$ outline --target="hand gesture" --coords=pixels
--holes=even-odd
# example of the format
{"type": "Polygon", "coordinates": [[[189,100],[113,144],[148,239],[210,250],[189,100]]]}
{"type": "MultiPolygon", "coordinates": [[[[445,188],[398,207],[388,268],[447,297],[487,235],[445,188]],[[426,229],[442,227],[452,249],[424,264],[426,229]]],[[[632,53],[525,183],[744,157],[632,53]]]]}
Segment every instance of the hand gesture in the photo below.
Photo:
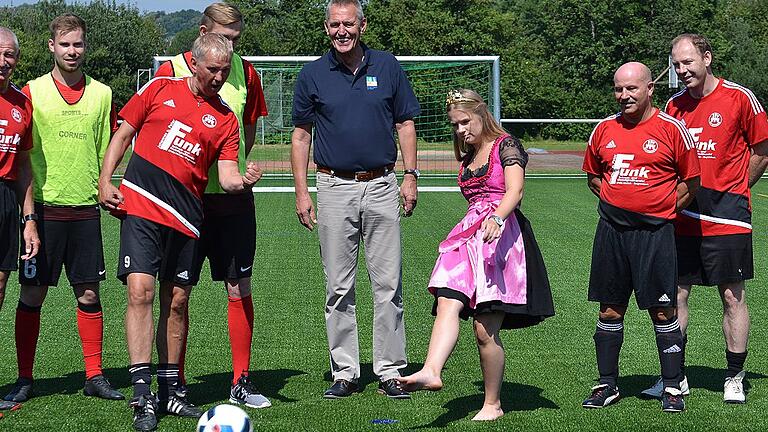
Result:
{"type": "Polygon", "coordinates": [[[246,170],[243,176],[243,183],[245,188],[251,188],[254,184],[258,182],[262,176],[262,172],[255,161],[249,161],[246,165],[246,170]]]}

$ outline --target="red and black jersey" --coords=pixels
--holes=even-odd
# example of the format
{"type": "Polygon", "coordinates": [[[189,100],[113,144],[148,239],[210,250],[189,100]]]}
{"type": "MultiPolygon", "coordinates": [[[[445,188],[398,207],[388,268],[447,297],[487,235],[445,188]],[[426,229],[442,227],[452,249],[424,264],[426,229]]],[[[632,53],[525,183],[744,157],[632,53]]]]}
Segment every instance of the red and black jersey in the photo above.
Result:
{"type": "Polygon", "coordinates": [[[202,209],[201,198],[207,184],[209,167],[218,160],[238,161],[239,125],[234,114],[218,96],[208,99],[194,95],[188,86],[187,78],[155,78],[134,95],[120,112],[120,117],[138,131],[134,146],[134,150],[120,188],[126,199],[122,207],[127,214],[144,218],[175,229],[193,238],[199,237],[202,220],[202,209]]]}
{"type": "Polygon", "coordinates": [[[719,79],[714,91],[700,99],[693,98],[686,89],[675,95],[667,102],[666,112],[683,122],[693,137],[702,171],[700,188],[690,206],[679,214],[675,222],[677,235],[696,236],[710,236],[747,233],[751,232],[751,213],[750,192],[748,188],[750,147],[768,139],[768,120],[765,111],[756,97],[749,89],[725,80],[719,79]]]}
{"type": "Polygon", "coordinates": [[[31,129],[32,117],[32,105],[30,99],[26,96],[15,86],[11,84],[4,93],[0,93],[0,179],[13,181],[18,177],[15,163],[18,151],[29,151],[32,147],[31,129]]]}
{"type": "Polygon", "coordinates": [[[677,197],[676,188],[679,180],[686,180],[699,176],[700,171],[694,150],[692,139],[681,123],[668,115],[656,110],[650,118],[638,124],[629,123],[619,114],[606,118],[596,126],[590,137],[582,170],[602,178],[599,210],[601,217],[613,223],[626,226],[658,225],[674,219],[677,197]]]}

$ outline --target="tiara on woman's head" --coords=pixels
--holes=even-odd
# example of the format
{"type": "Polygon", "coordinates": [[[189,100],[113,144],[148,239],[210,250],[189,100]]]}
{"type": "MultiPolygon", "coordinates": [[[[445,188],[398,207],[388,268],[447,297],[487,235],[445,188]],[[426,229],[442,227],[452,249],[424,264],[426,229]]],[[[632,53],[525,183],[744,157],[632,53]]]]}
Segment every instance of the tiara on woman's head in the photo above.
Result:
{"type": "Polygon", "coordinates": [[[453,89],[448,91],[446,99],[446,105],[450,105],[452,104],[464,102],[478,102],[474,100],[466,97],[461,94],[461,92],[455,89],[453,89]]]}

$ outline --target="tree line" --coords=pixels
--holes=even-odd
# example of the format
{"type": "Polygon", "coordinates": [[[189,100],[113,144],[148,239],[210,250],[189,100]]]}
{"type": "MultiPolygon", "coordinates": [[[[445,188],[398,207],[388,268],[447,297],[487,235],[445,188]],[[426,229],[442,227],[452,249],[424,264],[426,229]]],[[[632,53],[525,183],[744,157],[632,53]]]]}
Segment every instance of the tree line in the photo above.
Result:
{"type": "MultiPolygon", "coordinates": [[[[768,101],[768,4],[765,0],[655,0],[622,2],[597,0],[364,0],[368,27],[363,40],[372,48],[389,50],[397,55],[501,55],[502,116],[507,118],[604,117],[617,109],[611,93],[613,71],[625,61],[643,61],[658,75],[667,67],[670,40],[682,32],[704,33],[713,44],[715,73],[752,89],[763,102],[768,101]]],[[[48,24],[54,16],[71,10],[87,21],[89,49],[86,72],[112,86],[119,107],[135,92],[136,69],[151,67],[153,55],[171,55],[187,49],[196,35],[194,28],[180,31],[169,43],[155,13],[141,13],[137,8],[106,0],[66,5],[63,0],[45,0],[33,5],[0,8],[0,23],[17,31],[23,55],[14,81],[23,83],[50,70],[51,58],[47,50],[48,24]]],[[[246,23],[238,51],[244,55],[321,55],[330,46],[322,29],[325,0],[232,0],[243,11],[246,23]]],[[[584,139],[591,127],[587,125],[521,125],[514,133],[560,139],[584,139]]],[[[655,101],[661,106],[674,90],[658,85],[655,101]]]]}

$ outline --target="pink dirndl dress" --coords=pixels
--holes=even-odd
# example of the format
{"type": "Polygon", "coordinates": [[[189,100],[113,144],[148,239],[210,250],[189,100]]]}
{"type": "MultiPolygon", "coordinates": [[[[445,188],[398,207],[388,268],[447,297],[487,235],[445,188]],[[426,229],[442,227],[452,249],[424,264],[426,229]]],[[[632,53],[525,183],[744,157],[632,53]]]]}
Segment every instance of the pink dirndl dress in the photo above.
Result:
{"type": "Polygon", "coordinates": [[[505,134],[495,141],[490,153],[487,172],[482,176],[462,179],[467,163],[461,165],[458,181],[462,193],[468,201],[468,212],[439,245],[439,255],[429,283],[429,291],[436,296],[445,296],[458,299],[464,302],[463,318],[486,312],[499,311],[506,312],[503,328],[518,328],[533,325],[554,314],[550,289],[545,267],[529,223],[518,209],[505,220],[500,238],[486,244],[482,238],[481,224],[494,212],[505,192],[504,174],[498,147],[503,140],[512,138],[505,134]]]}

